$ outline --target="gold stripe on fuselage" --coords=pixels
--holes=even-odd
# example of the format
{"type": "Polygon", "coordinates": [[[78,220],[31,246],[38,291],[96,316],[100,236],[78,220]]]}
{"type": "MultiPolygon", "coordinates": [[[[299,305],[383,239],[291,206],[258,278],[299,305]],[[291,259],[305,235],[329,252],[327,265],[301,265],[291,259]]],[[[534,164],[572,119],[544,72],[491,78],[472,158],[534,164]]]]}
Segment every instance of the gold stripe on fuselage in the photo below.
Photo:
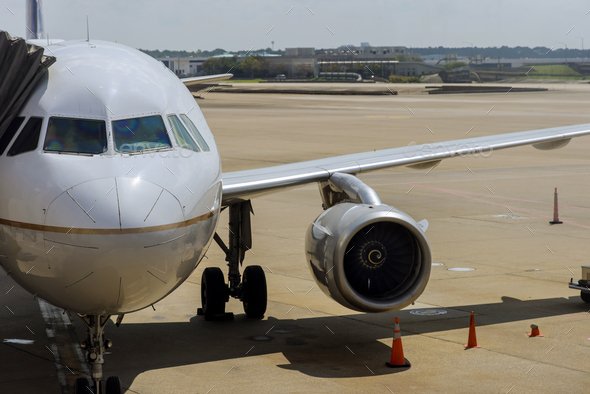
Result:
{"type": "Polygon", "coordinates": [[[214,216],[214,213],[210,212],[209,213],[187,220],[180,222],[167,224],[163,225],[143,227],[118,229],[100,229],[68,227],[51,226],[14,221],[0,218],[0,225],[4,225],[12,227],[38,231],[73,234],[96,235],[111,235],[134,234],[157,232],[190,226],[199,222],[205,221],[214,216]]]}

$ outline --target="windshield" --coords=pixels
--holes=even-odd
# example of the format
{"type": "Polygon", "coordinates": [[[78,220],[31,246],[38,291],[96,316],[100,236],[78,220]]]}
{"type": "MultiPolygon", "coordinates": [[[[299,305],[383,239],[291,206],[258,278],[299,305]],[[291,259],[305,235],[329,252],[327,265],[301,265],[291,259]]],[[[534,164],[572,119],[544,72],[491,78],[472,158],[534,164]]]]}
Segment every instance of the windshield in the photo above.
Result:
{"type": "Polygon", "coordinates": [[[105,152],[107,148],[106,126],[104,121],[98,120],[67,118],[51,117],[49,120],[44,146],[44,151],[57,152],[79,153],[92,154],[99,154],[105,152]]]}
{"type": "Polygon", "coordinates": [[[121,152],[140,152],[147,150],[170,148],[172,147],[161,116],[150,116],[146,117],[118,120],[112,122],[115,150],[121,152]]]}

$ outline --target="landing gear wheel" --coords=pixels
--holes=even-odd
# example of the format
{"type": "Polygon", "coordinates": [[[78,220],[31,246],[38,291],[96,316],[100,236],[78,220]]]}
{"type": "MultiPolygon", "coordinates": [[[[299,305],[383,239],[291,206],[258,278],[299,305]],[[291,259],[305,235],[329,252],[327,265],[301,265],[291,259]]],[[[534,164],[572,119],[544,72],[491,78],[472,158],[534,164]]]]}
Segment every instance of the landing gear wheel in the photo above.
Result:
{"type": "Polygon", "coordinates": [[[201,292],[202,310],[206,320],[217,317],[223,316],[225,313],[225,307],[227,296],[227,287],[224,280],[224,276],[220,268],[216,267],[205,268],[202,276],[201,287],[201,292]]]}
{"type": "Polygon", "coordinates": [[[89,393],[89,389],[91,388],[87,379],[85,378],[77,378],[75,384],[74,389],[74,393],[77,394],[85,394],[89,393]]]}
{"type": "Polygon", "coordinates": [[[105,390],[106,394],[122,394],[122,390],[121,383],[120,379],[116,376],[112,376],[108,378],[106,382],[106,386],[105,390]]]}
{"type": "Polygon", "coordinates": [[[259,266],[249,266],[244,269],[242,281],[243,289],[243,304],[244,310],[248,317],[253,318],[259,318],[263,317],[267,306],[267,290],[265,274],[263,269],[259,266]]]}
{"type": "Polygon", "coordinates": [[[580,295],[582,300],[586,303],[590,303],[590,293],[588,293],[583,291],[582,290],[580,295]]]}

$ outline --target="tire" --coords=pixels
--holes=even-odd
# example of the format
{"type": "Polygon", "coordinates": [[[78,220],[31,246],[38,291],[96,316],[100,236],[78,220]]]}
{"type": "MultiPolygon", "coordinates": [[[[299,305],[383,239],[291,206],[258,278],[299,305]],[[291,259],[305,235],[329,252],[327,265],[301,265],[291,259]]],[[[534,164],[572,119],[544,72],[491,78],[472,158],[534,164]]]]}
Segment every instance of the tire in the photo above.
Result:
{"type": "Polygon", "coordinates": [[[79,378],[75,380],[74,393],[77,394],[85,394],[89,393],[89,388],[92,389],[92,387],[89,383],[89,381],[85,378],[79,378]]]}
{"type": "Polygon", "coordinates": [[[586,303],[590,303],[590,293],[588,293],[583,291],[582,290],[580,295],[582,300],[586,303]]]}
{"type": "Polygon", "coordinates": [[[225,314],[225,307],[227,296],[227,287],[224,280],[224,276],[220,268],[216,267],[205,268],[202,276],[201,287],[201,291],[202,311],[206,318],[217,317],[225,314]]]}
{"type": "Polygon", "coordinates": [[[246,315],[251,318],[259,318],[263,317],[267,307],[267,290],[265,274],[263,269],[259,266],[249,266],[244,270],[242,279],[243,289],[243,305],[246,315]]]}
{"type": "Polygon", "coordinates": [[[116,376],[112,376],[107,379],[106,384],[105,393],[108,394],[122,394],[122,390],[121,383],[120,379],[116,376]]]}

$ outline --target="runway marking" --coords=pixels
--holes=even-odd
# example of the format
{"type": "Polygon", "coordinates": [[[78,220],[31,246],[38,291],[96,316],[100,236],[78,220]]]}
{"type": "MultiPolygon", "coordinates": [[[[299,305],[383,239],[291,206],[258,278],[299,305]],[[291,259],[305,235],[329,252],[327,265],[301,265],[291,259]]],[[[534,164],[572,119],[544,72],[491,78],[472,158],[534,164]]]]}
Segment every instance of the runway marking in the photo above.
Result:
{"type": "MultiPolygon", "coordinates": [[[[493,194],[495,198],[517,201],[534,203],[546,205],[553,205],[553,202],[545,202],[533,200],[521,199],[511,197],[496,195],[488,188],[489,191],[493,194]]],[[[453,189],[449,189],[441,188],[441,190],[461,192],[461,193],[474,195],[485,196],[489,196],[488,194],[482,193],[463,191],[453,189]]],[[[558,206],[563,207],[585,210],[590,210],[590,208],[567,205],[561,204],[558,206]]],[[[497,179],[503,179],[502,177],[497,179]]],[[[560,175],[555,175],[558,176],[560,175]]]]}
{"type": "MultiPolygon", "coordinates": [[[[498,204],[488,201],[464,195],[443,189],[434,187],[416,184],[409,183],[412,185],[429,189],[457,196],[476,201],[480,202],[499,207],[507,207],[504,205],[498,204]]],[[[530,211],[516,208],[513,210],[517,211],[522,212],[541,217],[552,219],[552,216],[549,216],[530,211]]],[[[590,227],[569,221],[563,220],[562,218],[562,222],[586,229],[590,229],[590,227]]]]}
{"type": "Polygon", "coordinates": [[[67,314],[63,313],[61,309],[47,303],[43,300],[39,298],[37,299],[45,324],[52,327],[53,336],[48,337],[49,343],[48,349],[53,355],[59,381],[65,393],[72,386],[76,378],[83,377],[91,377],[86,361],[85,357],[82,353],[76,333],[71,323],[67,314]],[[71,373],[66,375],[65,368],[71,373]],[[71,366],[77,373],[72,372],[71,366]]]}

